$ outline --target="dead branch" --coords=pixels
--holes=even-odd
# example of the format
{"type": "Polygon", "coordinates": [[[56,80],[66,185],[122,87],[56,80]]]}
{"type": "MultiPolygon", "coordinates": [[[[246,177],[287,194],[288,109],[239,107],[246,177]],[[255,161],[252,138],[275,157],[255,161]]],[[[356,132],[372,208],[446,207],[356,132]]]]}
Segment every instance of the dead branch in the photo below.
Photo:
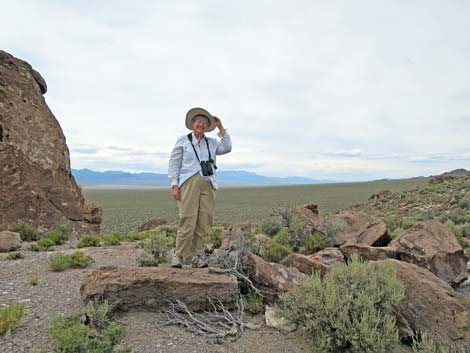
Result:
{"type": "Polygon", "coordinates": [[[169,325],[179,325],[184,327],[189,331],[195,334],[211,338],[225,338],[228,336],[236,337],[246,329],[258,329],[256,325],[243,321],[244,305],[243,300],[240,295],[236,303],[238,309],[232,313],[227,309],[219,299],[214,299],[208,298],[212,310],[201,313],[196,313],[191,311],[184,302],[178,300],[174,303],[170,303],[169,308],[165,311],[166,319],[158,320],[154,321],[158,327],[169,325]]]}
{"type": "Polygon", "coordinates": [[[241,265],[239,256],[234,257],[230,256],[224,262],[224,267],[226,267],[222,269],[218,268],[209,268],[209,273],[225,274],[229,274],[233,275],[242,281],[244,281],[250,288],[259,293],[262,297],[267,298],[275,296],[277,294],[272,292],[259,289],[253,283],[249,278],[249,277],[242,273],[241,269],[241,265]],[[234,261],[233,266],[229,263],[234,261]]]}

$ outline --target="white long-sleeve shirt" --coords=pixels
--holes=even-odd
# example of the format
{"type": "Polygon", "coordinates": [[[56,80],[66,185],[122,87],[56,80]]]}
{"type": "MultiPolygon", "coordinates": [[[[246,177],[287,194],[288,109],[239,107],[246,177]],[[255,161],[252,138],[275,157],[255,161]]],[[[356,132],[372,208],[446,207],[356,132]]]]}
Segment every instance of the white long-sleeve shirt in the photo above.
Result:
{"type": "MultiPolygon", "coordinates": [[[[172,186],[177,185],[181,187],[186,180],[198,173],[211,183],[213,189],[218,189],[215,175],[216,171],[213,166],[214,175],[210,176],[203,176],[200,164],[187,135],[178,136],[178,138],[170,156],[168,171],[168,176],[172,186]]],[[[216,134],[221,138],[220,141],[216,138],[206,137],[207,138],[212,159],[214,160],[214,164],[216,164],[216,155],[220,155],[228,153],[232,150],[232,145],[230,137],[226,129],[223,138],[220,133],[216,134]]],[[[192,136],[192,143],[196,151],[200,161],[205,161],[209,160],[209,155],[205,139],[203,137],[199,143],[193,131],[192,136]]]]}

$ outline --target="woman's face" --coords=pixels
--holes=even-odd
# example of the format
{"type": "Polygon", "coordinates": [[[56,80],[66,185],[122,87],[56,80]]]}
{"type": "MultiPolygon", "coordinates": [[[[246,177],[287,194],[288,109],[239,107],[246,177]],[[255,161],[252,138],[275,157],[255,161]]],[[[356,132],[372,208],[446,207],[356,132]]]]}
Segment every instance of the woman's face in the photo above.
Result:
{"type": "Polygon", "coordinates": [[[195,134],[204,134],[208,126],[208,122],[206,118],[202,117],[198,117],[200,118],[196,118],[193,124],[193,130],[195,134]]]}

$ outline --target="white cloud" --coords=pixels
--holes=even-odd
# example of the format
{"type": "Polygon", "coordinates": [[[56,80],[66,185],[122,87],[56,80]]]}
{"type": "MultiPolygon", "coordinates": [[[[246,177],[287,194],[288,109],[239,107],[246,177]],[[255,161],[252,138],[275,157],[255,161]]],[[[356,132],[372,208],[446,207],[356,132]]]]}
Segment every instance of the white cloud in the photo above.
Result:
{"type": "Polygon", "coordinates": [[[457,167],[470,168],[468,158],[429,159],[428,154],[460,156],[468,152],[468,132],[470,128],[470,35],[467,29],[470,3],[459,1],[328,1],[295,1],[294,5],[279,1],[233,2],[207,1],[121,1],[77,2],[20,0],[3,5],[0,20],[6,30],[0,32],[2,48],[27,61],[43,74],[49,87],[46,99],[65,131],[74,167],[165,172],[168,154],[178,135],[184,133],[184,114],[191,106],[203,106],[222,118],[233,139],[234,151],[218,161],[221,168],[249,166],[251,170],[270,175],[299,175],[317,178],[361,180],[375,178],[434,174],[457,167]]]}

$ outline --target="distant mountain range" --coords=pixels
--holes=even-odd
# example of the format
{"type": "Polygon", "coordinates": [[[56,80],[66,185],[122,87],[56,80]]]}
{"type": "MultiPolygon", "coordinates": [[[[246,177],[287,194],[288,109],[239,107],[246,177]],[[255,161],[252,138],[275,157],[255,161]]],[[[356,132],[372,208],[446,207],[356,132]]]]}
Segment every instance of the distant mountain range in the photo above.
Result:
{"type": "MultiPolygon", "coordinates": [[[[167,174],[149,173],[132,173],[120,171],[110,171],[100,172],[87,169],[72,169],[72,174],[75,178],[78,184],[82,186],[169,186],[169,181],[167,174]]],[[[217,173],[217,182],[221,185],[284,185],[307,184],[314,184],[329,183],[334,182],[329,180],[317,180],[309,178],[293,176],[291,177],[269,177],[245,171],[221,171],[217,173]]]]}
{"type": "Polygon", "coordinates": [[[467,169],[459,168],[461,169],[452,170],[454,171],[446,172],[439,175],[441,176],[470,176],[470,170],[465,170],[467,169]]]}
{"type": "MultiPolygon", "coordinates": [[[[72,169],[72,173],[79,185],[84,186],[169,186],[169,181],[167,175],[147,172],[141,173],[132,173],[120,171],[110,171],[100,172],[87,169],[72,169]]],[[[222,171],[217,173],[217,182],[221,185],[242,185],[246,186],[251,185],[290,185],[335,183],[335,181],[329,180],[319,180],[308,178],[295,176],[289,177],[269,177],[250,172],[238,170],[222,171]]],[[[440,174],[440,176],[461,176],[470,175],[470,171],[462,168],[440,174]]],[[[411,179],[427,178],[429,177],[419,176],[411,179]]],[[[393,179],[382,179],[377,181],[395,180],[393,179]]]]}

